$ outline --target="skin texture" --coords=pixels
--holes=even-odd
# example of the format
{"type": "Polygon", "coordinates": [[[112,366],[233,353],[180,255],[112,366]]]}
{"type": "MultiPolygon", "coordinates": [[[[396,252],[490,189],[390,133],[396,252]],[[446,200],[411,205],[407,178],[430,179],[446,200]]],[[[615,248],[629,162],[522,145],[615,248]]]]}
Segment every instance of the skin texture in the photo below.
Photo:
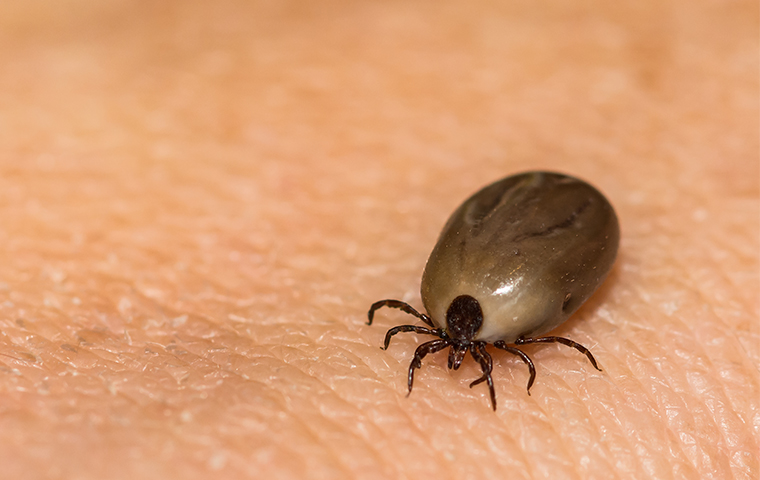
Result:
{"type": "Polygon", "coordinates": [[[757,478],[760,425],[759,273],[758,2],[522,2],[463,3],[459,2],[109,2],[0,2],[0,464],[7,479],[196,478],[464,479],[757,478]],[[493,352],[494,380],[500,408],[493,413],[484,387],[468,388],[481,369],[470,357],[453,373],[442,354],[427,357],[410,397],[405,398],[408,358],[421,339],[414,335],[398,336],[387,351],[380,350],[386,328],[409,320],[403,312],[386,310],[366,327],[366,311],[375,299],[396,297],[420,308],[419,284],[425,262],[446,218],[466,196],[494,179],[537,168],[571,173],[596,185],[616,208],[623,233],[618,259],[603,287],[557,332],[590,347],[604,371],[596,372],[582,354],[562,346],[527,346],[539,373],[531,396],[525,395],[526,367],[509,352],[493,352]]]}

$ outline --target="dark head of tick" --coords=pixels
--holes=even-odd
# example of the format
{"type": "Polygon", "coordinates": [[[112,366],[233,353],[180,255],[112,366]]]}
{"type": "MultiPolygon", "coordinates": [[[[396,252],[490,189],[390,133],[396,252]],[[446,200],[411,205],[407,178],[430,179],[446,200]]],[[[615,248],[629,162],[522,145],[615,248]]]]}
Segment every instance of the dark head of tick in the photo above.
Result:
{"type": "Polygon", "coordinates": [[[459,368],[476,334],[480,329],[483,323],[483,316],[481,307],[477,300],[471,296],[467,295],[461,295],[453,300],[447,311],[446,317],[448,337],[451,346],[449,351],[448,368],[456,370],[459,368]]]}

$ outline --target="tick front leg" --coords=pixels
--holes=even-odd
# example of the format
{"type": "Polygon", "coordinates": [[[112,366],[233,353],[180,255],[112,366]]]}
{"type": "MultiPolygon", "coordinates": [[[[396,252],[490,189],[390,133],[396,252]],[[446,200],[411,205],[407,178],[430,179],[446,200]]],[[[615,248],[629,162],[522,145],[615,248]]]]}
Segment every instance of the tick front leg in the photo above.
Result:
{"type": "Polygon", "coordinates": [[[494,343],[495,348],[496,347],[518,356],[525,362],[529,369],[530,377],[527,386],[527,392],[530,396],[530,389],[535,381],[536,373],[535,367],[532,361],[529,356],[522,351],[516,348],[507,346],[507,344],[503,341],[498,341],[494,343]]]}
{"type": "Polygon", "coordinates": [[[435,327],[430,317],[419,312],[410,305],[402,301],[390,299],[386,299],[373,303],[368,312],[368,325],[372,324],[375,311],[382,307],[397,308],[418,318],[431,327],[435,327]]]}
{"type": "Polygon", "coordinates": [[[496,402],[495,391],[491,374],[493,367],[493,362],[485,347],[485,343],[481,342],[478,342],[471,344],[470,349],[471,354],[476,361],[480,363],[483,374],[482,376],[470,384],[470,388],[483,382],[486,381],[489,388],[491,402],[493,410],[496,411],[496,402]]]}
{"type": "Polygon", "coordinates": [[[445,348],[450,345],[449,340],[440,340],[435,340],[419,345],[415,351],[415,353],[410,365],[408,375],[408,392],[407,397],[411,394],[413,383],[414,370],[417,368],[421,368],[421,360],[428,354],[437,352],[445,348]]]}
{"type": "Polygon", "coordinates": [[[591,363],[598,371],[603,371],[599,367],[595,359],[589,350],[582,345],[572,340],[563,337],[549,336],[550,337],[532,338],[518,338],[515,342],[516,345],[522,345],[534,343],[559,343],[576,349],[585,355],[591,363]]]}
{"type": "Polygon", "coordinates": [[[402,325],[391,328],[387,331],[384,342],[384,346],[380,349],[386,350],[389,346],[392,337],[398,333],[409,332],[413,332],[419,334],[428,334],[440,337],[443,330],[437,329],[430,329],[423,327],[412,325],[402,325]]]}

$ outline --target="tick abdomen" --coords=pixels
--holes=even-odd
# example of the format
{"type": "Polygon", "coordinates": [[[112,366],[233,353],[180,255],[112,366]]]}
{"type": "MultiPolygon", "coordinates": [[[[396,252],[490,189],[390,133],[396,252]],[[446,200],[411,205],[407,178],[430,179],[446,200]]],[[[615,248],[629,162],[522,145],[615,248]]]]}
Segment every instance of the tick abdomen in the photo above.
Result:
{"type": "Polygon", "coordinates": [[[485,321],[474,339],[490,342],[501,340],[511,343],[521,336],[534,336],[546,333],[565,321],[598,287],[609,272],[616,256],[619,234],[617,218],[609,202],[592,186],[580,180],[561,174],[545,172],[531,172],[508,177],[484,188],[465,201],[452,215],[443,230],[428,260],[422,280],[421,291],[423,302],[435,325],[445,329],[445,313],[453,300],[463,294],[479,300],[485,321]]]}

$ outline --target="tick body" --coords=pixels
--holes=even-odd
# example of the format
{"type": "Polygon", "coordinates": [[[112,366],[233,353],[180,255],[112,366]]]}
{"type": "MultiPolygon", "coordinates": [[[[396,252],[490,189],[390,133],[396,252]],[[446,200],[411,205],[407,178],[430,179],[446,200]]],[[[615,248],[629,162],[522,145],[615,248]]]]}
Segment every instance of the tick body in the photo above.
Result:
{"type": "Polygon", "coordinates": [[[383,300],[373,304],[368,313],[369,325],[377,309],[385,306],[400,309],[420,319],[428,326],[404,325],[391,328],[385,336],[384,349],[396,333],[405,332],[434,335],[437,339],[421,344],[416,350],[409,369],[408,386],[411,394],[414,373],[425,355],[449,348],[448,367],[457,370],[468,351],[479,364],[484,374],[469,386],[487,382],[494,411],[496,402],[492,378],[492,359],[485,347],[490,344],[520,357],[529,368],[528,395],[536,374],[533,362],[518,346],[534,343],[559,343],[573,347],[586,355],[594,367],[600,369],[590,351],[578,343],[562,337],[542,336],[566,321],[596,290],[612,268],[619,245],[619,224],[612,206],[602,194],[589,184],[567,175],[536,171],[510,176],[485,187],[466,200],[449,218],[428,260],[422,277],[421,294],[427,314],[420,313],[406,303],[396,300],[383,300]]]}

